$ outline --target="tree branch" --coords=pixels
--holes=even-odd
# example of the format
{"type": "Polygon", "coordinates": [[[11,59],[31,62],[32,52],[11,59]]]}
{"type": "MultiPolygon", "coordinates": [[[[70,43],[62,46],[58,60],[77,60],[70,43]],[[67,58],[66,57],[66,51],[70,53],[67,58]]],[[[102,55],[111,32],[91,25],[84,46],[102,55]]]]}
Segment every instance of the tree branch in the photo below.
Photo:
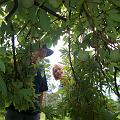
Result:
{"type": "Polygon", "coordinates": [[[15,77],[15,82],[18,76],[16,75],[18,75],[17,70],[17,64],[16,60],[15,49],[16,49],[15,46],[15,38],[13,34],[11,38],[12,44],[13,55],[14,65],[15,77]]]}
{"type": "Polygon", "coordinates": [[[117,76],[117,70],[120,70],[116,67],[114,67],[114,82],[116,91],[115,95],[116,94],[120,100],[120,95],[117,83],[116,74],[117,76]]]}
{"type": "Polygon", "coordinates": [[[99,58],[97,58],[94,60],[98,63],[100,71],[103,75],[104,76],[107,83],[111,89],[115,92],[114,88],[113,90],[111,84],[109,83],[108,78],[104,70],[103,71],[102,63],[101,63],[99,58]]]}
{"type": "MultiPolygon", "coordinates": [[[[15,51],[16,53],[15,42],[15,38],[14,34],[11,35],[12,49],[13,58],[14,70],[15,73],[14,76],[15,74],[14,79],[16,81],[18,77],[21,77],[19,76],[18,75],[17,65],[15,51]]],[[[14,32],[14,27],[13,29],[12,21],[9,21],[10,27],[12,32],[14,32]]]]}
{"type": "Polygon", "coordinates": [[[62,20],[66,22],[67,19],[63,16],[61,16],[50,9],[43,5],[41,5],[41,7],[39,3],[35,1],[34,4],[35,6],[40,6],[40,8],[44,10],[50,14],[56,17],[60,20],[62,20]]]}
{"type": "Polygon", "coordinates": [[[70,30],[68,30],[69,34],[68,32],[69,36],[68,41],[68,50],[69,54],[68,52],[69,58],[69,60],[72,71],[74,77],[77,82],[77,78],[72,64],[71,56],[70,52],[71,46],[71,41],[70,34],[70,30]]]}
{"type": "MultiPolygon", "coordinates": [[[[69,36],[68,41],[68,50],[69,54],[68,52],[69,58],[69,60],[72,71],[74,78],[76,81],[77,83],[77,78],[72,64],[71,55],[71,41],[70,28],[68,23],[67,30],[69,36]]],[[[68,16],[69,20],[70,22],[71,16],[71,9],[70,9],[69,10],[69,18],[68,16]]],[[[70,7],[70,0],[69,1],[69,8],[70,8],[70,7]]]]}

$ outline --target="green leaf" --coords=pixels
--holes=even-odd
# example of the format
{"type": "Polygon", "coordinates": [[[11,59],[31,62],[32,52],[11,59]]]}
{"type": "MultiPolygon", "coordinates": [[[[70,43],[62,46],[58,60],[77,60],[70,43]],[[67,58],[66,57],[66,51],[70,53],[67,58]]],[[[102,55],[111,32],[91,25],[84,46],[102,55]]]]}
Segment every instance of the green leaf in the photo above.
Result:
{"type": "Polygon", "coordinates": [[[102,1],[100,0],[89,0],[89,2],[101,3],[100,2],[102,1]]]}
{"type": "Polygon", "coordinates": [[[116,39],[118,35],[117,31],[116,31],[115,27],[111,26],[112,27],[106,27],[106,31],[107,35],[114,39],[116,39]]]}
{"type": "Polygon", "coordinates": [[[117,32],[115,28],[113,27],[112,26],[112,31],[115,39],[116,37],[117,39],[117,32]]]}
{"type": "Polygon", "coordinates": [[[19,81],[15,81],[17,82],[14,82],[15,87],[18,89],[22,88],[23,87],[23,83],[19,81]]]}
{"type": "Polygon", "coordinates": [[[5,22],[2,22],[2,25],[0,26],[1,30],[0,32],[4,33],[7,27],[6,26],[5,22]]]}
{"type": "Polygon", "coordinates": [[[11,11],[14,5],[14,2],[10,1],[9,0],[5,8],[6,13],[7,12],[11,11]]]}
{"type": "Polygon", "coordinates": [[[4,16],[4,13],[2,7],[0,10],[0,15],[4,16]]]}
{"type": "Polygon", "coordinates": [[[108,68],[109,68],[109,72],[112,73],[113,73],[113,68],[114,66],[113,65],[109,65],[108,68]]]}
{"type": "Polygon", "coordinates": [[[23,98],[29,101],[29,100],[32,95],[32,90],[28,88],[28,89],[23,88],[23,89],[20,90],[19,93],[23,98]]]}
{"type": "Polygon", "coordinates": [[[104,50],[105,49],[100,49],[100,55],[102,60],[110,58],[109,57],[109,52],[104,50]]]}
{"type": "Polygon", "coordinates": [[[120,14],[112,14],[111,13],[110,18],[117,22],[120,22],[120,14]]]}
{"type": "MultiPolygon", "coordinates": [[[[108,16],[106,18],[108,25],[108,26],[112,27],[116,27],[117,26],[117,22],[112,19],[108,16]]],[[[107,28],[107,27],[106,26],[106,28],[107,28]]]]}
{"type": "Polygon", "coordinates": [[[120,22],[120,15],[119,11],[118,11],[115,9],[111,10],[108,12],[110,18],[115,21],[118,22],[120,22]]]}
{"type": "Polygon", "coordinates": [[[58,6],[63,2],[60,0],[49,0],[49,4],[53,7],[56,8],[60,7],[58,6]]]}
{"type": "Polygon", "coordinates": [[[120,120],[120,119],[116,119],[120,114],[120,112],[118,112],[114,114],[114,120],[120,120]]]}
{"type": "Polygon", "coordinates": [[[31,48],[32,51],[34,51],[39,48],[39,45],[37,44],[33,44],[31,48]]]}
{"type": "Polygon", "coordinates": [[[0,110],[5,108],[5,100],[4,99],[0,97],[0,110]]]}
{"type": "Polygon", "coordinates": [[[0,55],[6,55],[6,48],[4,47],[0,47],[0,55]]]}
{"type": "Polygon", "coordinates": [[[39,19],[41,28],[45,30],[45,31],[49,30],[50,26],[50,19],[46,12],[42,11],[40,11],[39,14],[39,19]]]}
{"type": "Polygon", "coordinates": [[[89,57],[90,57],[88,52],[84,51],[80,51],[79,54],[78,59],[81,61],[88,61],[89,57]]]}
{"type": "Polygon", "coordinates": [[[44,0],[36,0],[36,2],[37,2],[41,5],[46,1],[44,0]]]}
{"type": "Polygon", "coordinates": [[[39,9],[35,6],[34,6],[30,8],[29,9],[29,15],[28,15],[31,20],[32,23],[34,24],[38,22],[37,15],[36,17],[37,9],[39,9]]]}
{"type": "Polygon", "coordinates": [[[45,36],[44,39],[44,41],[48,47],[51,47],[52,43],[52,41],[51,36],[45,36]]]}
{"type": "Polygon", "coordinates": [[[110,0],[113,4],[119,7],[120,7],[120,0],[110,0]]]}
{"type": "Polygon", "coordinates": [[[33,6],[34,4],[34,0],[21,0],[22,4],[25,8],[29,8],[33,6]]]}
{"type": "Polygon", "coordinates": [[[7,95],[7,88],[5,83],[1,76],[0,77],[0,90],[2,93],[2,95],[6,97],[7,95]]]}
{"type": "Polygon", "coordinates": [[[119,62],[120,60],[120,51],[116,49],[116,50],[111,51],[110,54],[110,58],[112,62],[119,62]]]}
{"type": "Polygon", "coordinates": [[[0,61],[0,70],[5,73],[5,65],[3,61],[1,59],[0,61]]]}

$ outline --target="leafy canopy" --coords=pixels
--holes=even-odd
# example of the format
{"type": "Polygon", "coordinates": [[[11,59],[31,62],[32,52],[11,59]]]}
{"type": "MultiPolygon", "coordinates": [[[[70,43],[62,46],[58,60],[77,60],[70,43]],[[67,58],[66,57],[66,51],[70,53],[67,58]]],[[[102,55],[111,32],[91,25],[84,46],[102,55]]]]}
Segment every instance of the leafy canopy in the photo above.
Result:
{"type": "Polygon", "coordinates": [[[0,3],[0,72],[1,84],[0,93],[2,97],[0,99],[5,104],[1,104],[1,107],[3,107],[9,103],[13,102],[16,108],[23,109],[27,109],[28,106],[34,106],[32,101],[29,101],[35,96],[33,90],[32,78],[33,72],[32,74],[31,57],[31,52],[37,48],[45,44],[49,47],[52,45],[56,45],[58,40],[61,35],[64,35],[64,40],[65,44],[68,44],[68,48],[61,49],[63,61],[64,66],[65,64],[66,78],[66,83],[62,89],[63,103],[59,105],[61,108],[61,117],[69,116],[73,120],[81,120],[92,119],[98,120],[117,119],[116,116],[117,116],[107,103],[108,103],[108,96],[106,96],[106,91],[113,93],[117,95],[118,99],[120,99],[120,91],[119,84],[117,78],[119,74],[120,68],[120,48],[119,44],[120,40],[120,0],[47,0],[1,0],[0,3]],[[5,91],[5,94],[2,92],[5,91]],[[64,104],[64,106],[60,105],[64,104]]]}

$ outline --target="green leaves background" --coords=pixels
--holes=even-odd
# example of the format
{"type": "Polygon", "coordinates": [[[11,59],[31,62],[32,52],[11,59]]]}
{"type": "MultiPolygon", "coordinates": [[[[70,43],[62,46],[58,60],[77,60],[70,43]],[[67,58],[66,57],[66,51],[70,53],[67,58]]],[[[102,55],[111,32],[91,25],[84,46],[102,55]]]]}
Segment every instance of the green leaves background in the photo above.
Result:
{"type": "MultiPolygon", "coordinates": [[[[45,44],[50,47],[56,45],[59,38],[63,35],[63,40],[65,44],[70,45],[69,49],[64,47],[61,49],[62,55],[62,63],[65,67],[65,72],[67,76],[68,81],[67,86],[64,86],[58,94],[61,94],[62,100],[60,104],[53,110],[57,110],[55,112],[47,115],[53,115],[53,117],[50,116],[49,119],[55,118],[56,112],[61,113],[58,117],[63,120],[66,116],[73,120],[85,120],[89,119],[93,120],[103,120],[110,119],[109,117],[110,115],[114,116],[119,110],[114,110],[110,107],[109,98],[105,91],[109,91],[110,95],[111,93],[115,93],[119,100],[119,96],[116,92],[115,82],[117,83],[118,92],[120,92],[119,83],[119,79],[115,81],[114,69],[116,66],[118,70],[116,75],[117,79],[119,77],[120,61],[120,45],[120,1],[118,0],[60,0],[14,0],[16,1],[8,0],[2,0],[0,3],[0,68],[1,84],[0,93],[2,97],[1,100],[4,104],[0,106],[3,107],[10,104],[12,100],[17,108],[25,109],[29,106],[33,105],[30,99],[34,98],[34,93],[31,92],[33,88],[32,79],[33,75],[32,71],[32,67],[30,63],[31,54],[32,50],[36,49],[45,44]],[[12,34],[15,36],[15,42],[18,41],[18,43],[15,47],[16,51],[15,52],[17,63],[18,72],[20,77],[17,79],[18,83],[17,85],[14,79],[15,72],[13,68],[13,53],[11,39],[12,34]],[[70,29],[70,34],[68,34],[68,26],[70,29]],[[8,21],[5,20],[6,16],[8,17],[8,21]],[[3,91],[6,93],[3,96],[3,91]],[[13,28],[11,30],[11,23],[13,28]],[[59,112],[59,106],[63,106],[60,108],[59,112]],[[14,2],[17,1],[18,5],[14,2]],[[15,6],[19,6],[16,9],[15,6]],[[28,94],[30,91],[30,95],[28,94]]],[[[117,117],[110,117],[114,119],[112,120],[117,119],[117,117]]]]}

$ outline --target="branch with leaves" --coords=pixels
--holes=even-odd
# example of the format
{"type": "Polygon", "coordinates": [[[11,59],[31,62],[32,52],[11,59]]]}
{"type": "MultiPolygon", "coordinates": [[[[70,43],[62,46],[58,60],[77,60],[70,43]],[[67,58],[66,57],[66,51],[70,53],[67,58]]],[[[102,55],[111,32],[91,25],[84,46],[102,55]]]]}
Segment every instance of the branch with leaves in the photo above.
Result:
{"type": "Polygon", "coordinates": [[[70,28],[68,31],[69,35],[68,42],[68,49],[69,51],[68,52],[70,65],[72,70],[73,75],[76,81],[77,81],[77,78],[72,64],[71,55],[71,43],[70,32],[70,28]]]}
{"type": "Polygon", "coordinates": [[[9,24],[10,24],[10,28],[12,32],[11,38],[12,44],[13,58],[14,64],[15,78],[15,82],[18,76],[17,66],[16,57],[15,53],[16,53],[15,41],[15,37],[13,31],[14,33],[14,30],[11,18],[13,14],[14,14],[18,7],[18,0],[14,0],[14,5],[12,9],[5,18],[5,19],[8,25],[9,24]]]}
{"type": "MultiPolygon", "coordinates": [[[[71,30],[69,26],[69,25],[68,23],[67,30],[69,36],[68,41],[68,50],[69,60],[72,71],[73,75],[75,80],[77,81],[77,79],[74,68],[73,67],[71,57],[71,39],[70,30],[71,30]]],[[[69,22],[71,18],[71,9],[70,9],[69,10],[69,14],[68,19],[69,17],[69,22]]],[[[70,8],[70,4],[70,0],[69,1],[69,8],[70,8]]]]}
{"type": "Polygon", "coordinates": [[[18,0],[14,0],[14,4],[13,8],[8,14],[5,18],[6,21],[8,21],[12,16],[14,14],[18,7],[18,0]]]}
{"type": "Polygon", "coordinates": [[[62,20],[66,22],[68,20],[63,16],[61,16],[50,9],[43,5],[41,5],[41,7],[39,3],[35,1],[34,4],[34,5],[38,6],[40,6],[40,8],[44,10],[50,14],[56,17],[60,20],[62,20]]]}

